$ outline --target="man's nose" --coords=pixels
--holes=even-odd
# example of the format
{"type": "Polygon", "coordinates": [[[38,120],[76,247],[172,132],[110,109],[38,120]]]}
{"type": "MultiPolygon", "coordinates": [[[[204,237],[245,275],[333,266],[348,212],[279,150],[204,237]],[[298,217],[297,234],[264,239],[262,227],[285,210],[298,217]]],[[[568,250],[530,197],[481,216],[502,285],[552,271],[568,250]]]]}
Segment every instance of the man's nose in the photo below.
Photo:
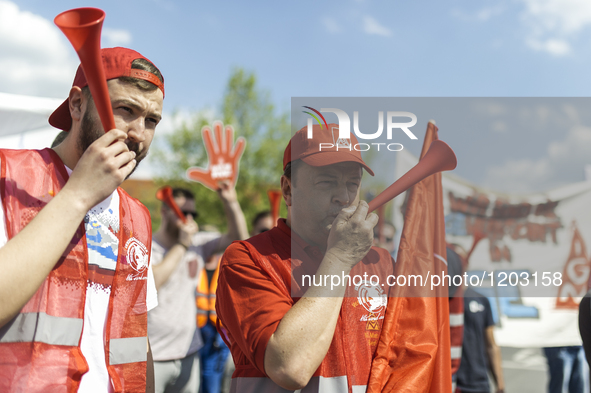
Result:
{"type": "Polygon", "coordinates": [[[348,205],[351,202],[349,193],[346,184],[341,184],[343,185],[338,185],[334,191],[333,198],[333,202],[337,203],[344,206],[348,205]]]}
{"type": "Polygon", "coordinates": [[[138,117],[132,121],[128,125],[128,139],[138,143],[145,141],[145,132],[146,128],[144,118],[142,117],[138,117]]]}

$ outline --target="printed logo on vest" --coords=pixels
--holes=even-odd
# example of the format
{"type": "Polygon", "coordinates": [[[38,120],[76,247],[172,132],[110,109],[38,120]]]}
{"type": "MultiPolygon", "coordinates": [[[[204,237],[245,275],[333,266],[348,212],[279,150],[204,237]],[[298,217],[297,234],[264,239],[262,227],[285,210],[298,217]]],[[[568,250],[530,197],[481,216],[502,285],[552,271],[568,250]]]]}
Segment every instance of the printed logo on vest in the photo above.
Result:
{"type": "Polygon", "coordinates": [[[358,292],[358,303],[364,307],[368,311],[369,315],[363,315],[359,321],[367,321],[367,330],[380,330],[377,321],[384,318],[382,312],[386,309],[388,298],[383,289],[378,284],[374,285],[368,280],[363,283],[354,287],[358,292]]]}
{"type": "Polygon", "coordinates": [[[143,280],[147,280],[148,256],[148,251],[145,245],[135,238],[131,236],[125,244],[125,248],[128,264],[137,272],[134,274],[129,274],[126,279],[128,281],[143,280]]]}

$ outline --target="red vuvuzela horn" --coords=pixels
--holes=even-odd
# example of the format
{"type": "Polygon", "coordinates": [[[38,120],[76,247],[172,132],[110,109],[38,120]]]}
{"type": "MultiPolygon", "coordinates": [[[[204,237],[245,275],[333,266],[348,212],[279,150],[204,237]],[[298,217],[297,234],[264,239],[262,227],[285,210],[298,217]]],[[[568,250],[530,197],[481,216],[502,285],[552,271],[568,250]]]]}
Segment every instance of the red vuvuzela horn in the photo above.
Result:
{"type": "Polygon", "coordinates": [[[115,128],[115,124],[111,106],[110,98],[103,66],[100,50],[100,42],[102,25],[105,17],[105,12],[96,8],[77,8],[60,13],[54,20],[55,23],[67,37],[78,54],[91,93],[105,132],[115,128]]]}
{"type": "Polygon", "coordinates": [[[280,205],[282,194],[280,190],[268,190],[267,192],[270,203],[271,209],[271,211],[272,219],[275,226],[279,217],[279,213],[280,205]]]}
{"type": "Polygon", "coordinates": [[[172,188],[169,186],[164,186],[157,191],[156,196],[160,201],[162,201],[168,205],[182,221],[186,224],[187,220],[186,218],[179,208],[174,200],[172,188]]]}
{"type": "Polygon", "coordinates": [[[425,156],[410,170],[380,194],[370,201],[369,206],[369,212],[371,212],[389,201],[409,188],[432,174],[443,171],[455,169],[457,163],[457,159],[452,149],[444,142],[438,140],[434,140],[431,144],[425,156]]]}

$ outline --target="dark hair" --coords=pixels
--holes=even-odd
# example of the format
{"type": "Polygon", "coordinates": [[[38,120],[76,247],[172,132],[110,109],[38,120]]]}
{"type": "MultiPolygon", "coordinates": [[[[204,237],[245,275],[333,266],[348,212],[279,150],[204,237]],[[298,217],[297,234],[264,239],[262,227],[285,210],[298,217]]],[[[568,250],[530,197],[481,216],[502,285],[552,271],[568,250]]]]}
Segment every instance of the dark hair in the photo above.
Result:
{"type": "MultiPolygon", "coordinates": [[[[150,62],[145,59],[140,58],[133,60],[131,67],[133,69],[138,69],[149,72],[155,75],[162,82],[164,82],[163,77],[159,69],[150,62]]],[[[122,76],[124,77],[115,78],[120,80],[125,83],[130,84],[142,90],[147,91],[155,91],[158,87],[152,83],[145,80],[127,76],[122,76]]],[[[87,99],[92,99],[88,85],[84,87],[83,86],[82,91],[87,99]]]]}
{"type": "Polygon", "coordinates": [[[176,187],[172,189],[172,193],[173,197],[185,197],[186,199],[190,199],[195,200],[195,196],[193,192],[187,189],[179,187],[176,187]]]}
{"type": "MultiPolygon", "coordinates": [[[[133,69],[138,69],[149,72],[157,76],[160,81],[164,83],[163,77],[159,69],[150,62],[145,59],[140,58],[133,61],[131,67],[133,69]]],[[[124,82],[131,84],[143,90],[152,91],[158,88],[158,87],[150,82],[145,80],[132,77],[121,77],[117,78],[124,82]]]]}
{"type": "Polygon", "coordinates": [[[293,185],[294,181],[293,179],[292,181],[292,176],[293,174],[295,179],[295,173],[300,165],[302,161],[298,159],[299,160],[292,161],[286,164],[283,175],[289,179],[292,183],[293,185]]]}
{"type": "Polygon", "coordinates": [[[55,138],[52,143],[51,146],[52,149],[62,143],[64,139],[68,136],[68,131],[61,131],[55,138]]]}
{"type": "Polygon", "coordinates": [[[252,221],[252,226],[255,227],[258,221],[259,221],[264,218],[272,216],[270,211],[266,210],[264,211],[262,211],[257,214],[252,221]]]}

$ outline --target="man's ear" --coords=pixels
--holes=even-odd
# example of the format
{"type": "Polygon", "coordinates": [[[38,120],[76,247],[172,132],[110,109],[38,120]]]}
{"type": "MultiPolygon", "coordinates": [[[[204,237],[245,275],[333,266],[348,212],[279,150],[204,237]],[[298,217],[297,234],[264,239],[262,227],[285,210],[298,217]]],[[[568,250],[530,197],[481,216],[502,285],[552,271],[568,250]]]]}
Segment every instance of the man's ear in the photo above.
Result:
{"type": "Polygon", "coordinates": [[[69,93],[69,108],[71,117],[73,121],[81,121],[83,114],[83,105],[86,101],[81,89],[77,86],[73,86],[69,93]]]}
{"type": "Polygon", "coordinates": [[[282,194],[287,206],[291,206],[292,204],[291,197],[292,199],[292,186],[291,179],[288,178],[284,175],[282,175],[281,180],[281,188],[282,194]]]}

